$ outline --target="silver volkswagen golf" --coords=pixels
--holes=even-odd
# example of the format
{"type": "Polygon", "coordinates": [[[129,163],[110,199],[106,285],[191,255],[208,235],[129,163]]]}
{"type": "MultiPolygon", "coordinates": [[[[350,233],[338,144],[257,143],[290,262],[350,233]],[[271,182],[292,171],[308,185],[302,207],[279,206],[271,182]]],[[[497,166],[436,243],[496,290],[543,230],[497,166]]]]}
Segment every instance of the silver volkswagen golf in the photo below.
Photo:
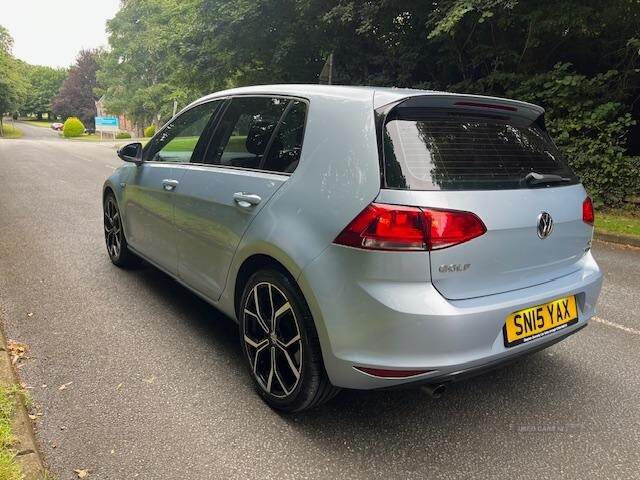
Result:
{"type": "Polygon", "coordinates": [[[103,193],[105,239],[111,262],[125,268],[145,259],[239,322],[241,349],[258,392],[273,409],[298,412],[330,399],[340,388],[375,389],[416,383],[438,393],[450,382],[478,373],[553,344],[583,328],[594,314],[603,276],[590,252],[594,215],[591,199],[546,133],[543,108],[527,103],[497,98],[414,90],[306,85],[274,85],[226,90],[195,101],[167,123],[146,146],[134,142],[118,151],[125,163],[106,180],[103,193]]]}

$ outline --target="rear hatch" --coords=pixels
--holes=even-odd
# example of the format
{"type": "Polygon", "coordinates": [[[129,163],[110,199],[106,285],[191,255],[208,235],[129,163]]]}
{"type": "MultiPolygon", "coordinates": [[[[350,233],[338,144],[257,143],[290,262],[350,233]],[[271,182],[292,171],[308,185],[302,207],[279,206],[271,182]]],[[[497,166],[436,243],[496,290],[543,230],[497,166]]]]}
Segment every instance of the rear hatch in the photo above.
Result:
{"type": "Polygon", "coordinates": [[[542,108],[523,103],[483,97],[454,95],[430,95],[409,98],[395,105],[379,108],[383,180],[383,187],[377,202],[426,208],[473,212],[484,224],[487,232],[466,242],[430,251],[431,278],[435,287],[448,299],[463,299],[495,294],[541,284],[569,274],[580,268],[579,262],[590,247],[593,226],[583,220],[583,204],[587,196],[579,180],[568,166],[546,132],[542,108]]]}

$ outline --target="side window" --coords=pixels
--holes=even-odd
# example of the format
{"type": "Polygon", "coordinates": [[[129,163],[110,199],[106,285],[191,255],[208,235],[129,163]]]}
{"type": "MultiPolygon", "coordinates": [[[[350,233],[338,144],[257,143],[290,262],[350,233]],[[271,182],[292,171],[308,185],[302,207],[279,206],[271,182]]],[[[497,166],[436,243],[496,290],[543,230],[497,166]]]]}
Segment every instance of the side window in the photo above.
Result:
{"type": "Polygon", "coordinates": [[[267,170],[278,172],[290,173],[294,171],[298,164],[301,152],[305,126],[307,107],[306,103],[298,100],[293,100],[283,120],[281,121],[264,163],[261,168],[267,170]]]}
{"type": "Polygon", "coordinates": [[[221,103],[220,100],[199,105],[183,113],[164,128],[158,135],[154,137],[145,151],[145,160],[152,161],[180,163],[186,163],[190,162],[200,138],[212,115],[221,103]]]}
{"type": "Polygon", "coordinates": [[[266,148],[275,129],[289,101],[288,99],[269,97],[238,97],[231,100],[214,134],[210,144],[205,162],[209,164],[255,169],[260,168],[266,148]]]}

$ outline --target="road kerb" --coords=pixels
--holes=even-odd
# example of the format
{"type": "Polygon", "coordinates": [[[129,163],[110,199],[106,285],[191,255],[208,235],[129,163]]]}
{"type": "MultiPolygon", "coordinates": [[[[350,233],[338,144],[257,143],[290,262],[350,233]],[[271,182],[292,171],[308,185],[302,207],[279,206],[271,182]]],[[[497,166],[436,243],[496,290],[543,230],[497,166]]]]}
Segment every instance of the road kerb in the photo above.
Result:
{"type": "Polygon", "coordinates": [[[601,241],[618,244],[627,245],[635,247],[640,247],[640,238],[632,236],[619,234],[600,232],[596,230],[594,233],[594,239],[601,241]]]}
{"type": "MultiPolygon", "coordinates": [[[[16,444],[14,447],[18,453],[16,458],[22,469],[25,480],[39,480],[45,475],[45,471],[42,457],[37,445],[32,423],[28,416],[26,407],[21,396],[18,396],[16,410],[13,422],[13,433],[16,438],[16,444]]],[[[12,366],[9,352],[3,330],[0,324],[0,385],[8,387],[15,385],[21,385],[12,366]]]]}

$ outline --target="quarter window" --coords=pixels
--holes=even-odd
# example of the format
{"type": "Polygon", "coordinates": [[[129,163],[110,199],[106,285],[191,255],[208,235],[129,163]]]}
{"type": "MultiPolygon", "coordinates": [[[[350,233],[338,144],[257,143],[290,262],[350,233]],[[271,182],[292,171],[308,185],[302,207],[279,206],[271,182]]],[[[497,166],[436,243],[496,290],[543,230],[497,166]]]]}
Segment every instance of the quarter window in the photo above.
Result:
{"type": "Polygon", "coordinates": [[[155,137],[151,141],[145,152],[145,160],[162,162],[185,163],[196,161],[195,157],[197,153],[196,146],[212,115],[221,103],[220,100],[199,105],[185,112],[170,123],[155,137]]]}

